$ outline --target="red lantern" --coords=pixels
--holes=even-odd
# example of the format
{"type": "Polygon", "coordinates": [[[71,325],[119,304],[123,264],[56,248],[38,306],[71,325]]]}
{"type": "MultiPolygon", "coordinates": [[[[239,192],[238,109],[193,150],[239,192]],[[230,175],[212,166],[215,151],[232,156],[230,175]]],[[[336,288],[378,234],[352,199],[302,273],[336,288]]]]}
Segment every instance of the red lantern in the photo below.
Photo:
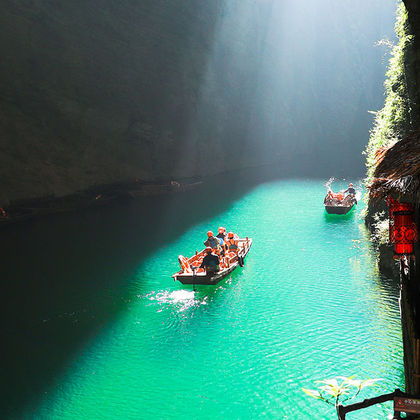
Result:
{"type": "Polygon", "coordinates": [[[394,257],[398,258],[404,255],[414,255],[414,244],[418,239],[418,235],[417,226],[413,219],[414,212],[412,204],[408,203],[401,203],[389,197],[388,198],[387,203],[389,207],[390,219],[390,227],[389,231],[390,235],[390,242],[395,244],[394,257]]]}

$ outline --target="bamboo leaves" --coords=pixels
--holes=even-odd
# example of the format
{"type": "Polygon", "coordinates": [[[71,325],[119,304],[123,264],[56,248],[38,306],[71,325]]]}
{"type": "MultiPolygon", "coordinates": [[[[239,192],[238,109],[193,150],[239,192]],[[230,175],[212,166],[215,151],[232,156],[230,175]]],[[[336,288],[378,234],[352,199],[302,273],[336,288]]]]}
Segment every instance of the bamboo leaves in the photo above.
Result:
{"type": "Polygon", "coordinates": [[[324,402],[337,408],[339,404],[352,399],[359,395],[362,389],[370,386],[374,386],[381,379],[371,379],[363,380],[355,379],[355,376],[347,377],[340,376],[336,378],[316,381],[319,385],[318,390],[314,390],[302,388],[303,392],[313,398],[322,400],[324,402]]]}

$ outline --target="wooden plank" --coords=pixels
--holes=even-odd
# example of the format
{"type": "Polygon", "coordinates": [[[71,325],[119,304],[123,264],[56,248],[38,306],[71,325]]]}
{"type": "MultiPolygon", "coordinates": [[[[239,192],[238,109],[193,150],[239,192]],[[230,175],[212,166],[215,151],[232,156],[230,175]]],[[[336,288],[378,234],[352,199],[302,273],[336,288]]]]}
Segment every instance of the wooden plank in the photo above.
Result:
{"type": "Polygon", "coordinates": [[[391,400],[396,397],[394,396],[402,391],[399,390],[394,391],[394,392],[369,399],[365,399],[364,401],[346,406],[339,405],[338,410],[339,420],[345,420],[346,415],[347,413],[370,407],[371,406],[391,400]]]}

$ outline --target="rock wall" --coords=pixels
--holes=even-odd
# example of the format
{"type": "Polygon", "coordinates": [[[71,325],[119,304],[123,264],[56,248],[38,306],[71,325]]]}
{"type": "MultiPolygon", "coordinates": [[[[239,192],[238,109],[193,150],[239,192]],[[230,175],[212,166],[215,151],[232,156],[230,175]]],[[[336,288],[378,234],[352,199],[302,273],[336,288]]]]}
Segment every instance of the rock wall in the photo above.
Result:
{"type": "Polygon", "coordinates": [[[383,67],[380,50],[374,48],[374,42],[389,34],[393,18],[394,0],[346,1],[338,8],[334,0],[309,1],[239,0],[3,0],[0,18],[0,181],[0,206],[13,199],[53,194],[61,196],[96,185],[134,178],[153,180],[209,175],[226,170],[274,162],[295,166],[294,161],[300,158],[306,167],[326,155],[319,167],[342,168],[341,160],[351,168],[358,164],[371,120],[366,111],[380,105],[383,67]]]}
{"type": "Polygon", "coordinates": [[[409,31],[413,36],[413,47],[405,57],[405,76],[408,87],[408,93],[412,110],[411,116],[413,129],[418,129],[420,121],[420,5],[414,0],[403,0],[408,13],[409,31]]]}
{"type": "MultiPolygon", "coordinates": [[[[405,136],[411,131],[419,129],[420,117],[420,4],[415,0],[403,0],[406,10],[402,7],[399,22],[400,47],[389,67],[387,96],[383,110],[377,114],[375,129],[372,133],[371,142],[374,146],[369,149],[368,164],[371,176],[374,168],[373,157],[377,149],[405,136]],[[382,137],[381,141],[374,142],[375,131],[382,137]],[[402,108],[408,110],[403,112],[402,108]]],[[[419,311],[420,303],[420,274],[413,259],[405,269],[393,260],[393,245],[384,243],[378,246],[378,260],[380,273],[399,282],[401,288],[400,301],[401,319],[404,349],[405,387],[405,392],[416,395],[420,392],[419,374],[420,370],[419,311]]],[[[366,222],[374,233],[374,213],[381,212],[388,213],[384,202],[380,202],[375,208],[371,202],[367,213],[366,222]]],[[[415,255],[419,256],[419,247],[415,246],[415,255]]]]}
{"type": "Polygon", "coordinates": [[[208,52],[221,10],[221,1],[204,2],[169,2],[164,0],[122,1],[49,1],[24,0],[2,2],[0,49],[7,52],[0,65],[1,116],[0,125],[2,133],[0,162],[2,185],[0,200],[17,197],[42,195],[51,193],[66,194],[96,183],[105,183],[134,176],[149,179],[176,172],[174,163],[181,145],[174,143],[185,137],[187,116],[193,113],[202,77],[205,71],[208,52]]]}

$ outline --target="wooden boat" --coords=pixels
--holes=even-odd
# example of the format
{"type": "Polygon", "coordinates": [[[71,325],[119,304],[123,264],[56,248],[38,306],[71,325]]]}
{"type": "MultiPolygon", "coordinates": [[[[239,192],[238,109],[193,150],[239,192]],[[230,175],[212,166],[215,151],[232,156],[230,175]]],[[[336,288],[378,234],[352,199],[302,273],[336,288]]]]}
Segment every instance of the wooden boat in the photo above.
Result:
{"type": "Polygon", "coordinates": [[[343,215],[349,213],[354,207],[357,203],[356,197],[349,195],[345,197],[340,193],[336,194],[332,194],[332,197],[327,195],[324,200],[325,210],[330,214],[334,214],[343,215]]]}
{"type": "Polygon", "coordinates": [[[343,215],[348,213],[352,210],[355,205],[356,204],[353,204],[350,206],[337,205],[331,206],[325,206],[327,213],[332,214],[336,214],[343,215]]]}
{"type": "Polygon", "coordinates": [[[238,239],[238,245],[239,249],[238,253],[231,252],[221,259],[220,266],[220,270],[212,275],[207,275],[204,269],[199,268],[206,253],[204,249],[188,259],[182,256],[179,256],[179,262],[183,268],[172,276],[175,281],[179,280],[182,284],[205,285],[215,285],[232,272],[239,266],[243,266],[245,258],[249,251],[252,244],[252,239],[247,237],[243,239],[238,239]]]}

